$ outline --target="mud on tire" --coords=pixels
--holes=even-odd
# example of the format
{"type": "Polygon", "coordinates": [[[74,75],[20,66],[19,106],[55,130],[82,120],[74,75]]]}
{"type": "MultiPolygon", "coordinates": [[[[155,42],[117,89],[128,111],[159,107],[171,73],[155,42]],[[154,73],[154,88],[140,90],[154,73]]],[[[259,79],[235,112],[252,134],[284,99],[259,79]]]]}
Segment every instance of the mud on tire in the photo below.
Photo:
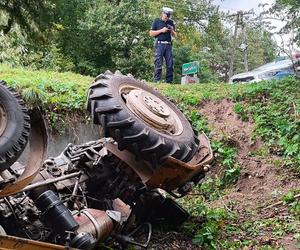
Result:
{"type": "Polygon", "coordinates": [[[30,118],[28,114],[28,110],[24,106],[24,104],[19,95],[13,91],[8,87],[4,81],[0,81],[0,172],[10,167],[17,159],[23,151],[27,143],[30,132],[30,118]]]}
{"type": "Polygon", "coordinates": [[[157,167],[161,163],[169,156],[187,162],[193,157],[198,147],[199,142],[189,122],[174,104],[144,83],[135,79],[130,75],[126,76],[118,72],[114,74],[108,71],[96,78],[90,87],[88,95],[88,103],[87,108],[91,115],[94,123],[102,126],[106,137],[113,137],[117,142],[120,150],[126,149],[134,154],[138,159],[142,159],[150,162],[153,167],[157,167]]]}

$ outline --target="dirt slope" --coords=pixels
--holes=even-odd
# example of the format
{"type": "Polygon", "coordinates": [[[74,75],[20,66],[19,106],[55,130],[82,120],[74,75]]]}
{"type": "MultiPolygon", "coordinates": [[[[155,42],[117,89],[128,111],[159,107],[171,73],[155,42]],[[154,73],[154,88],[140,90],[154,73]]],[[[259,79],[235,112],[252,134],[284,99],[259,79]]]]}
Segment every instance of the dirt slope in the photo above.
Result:
{"type": "MultiPolygon", "coordinates": [[[[234,241],[248,240],[252,242],[243,248],[245,250],[268,249],[279,249],[294,250],[298,249],[296,240],[294,238],[294,232],[300,232],[300,223],[296,221],[292,220],[287,206],[282,204],[268,208],[270,205],[282,200],[282,196],[292,189],[300,188],[300,178],[284,167],[283,161],[280,157],[270,154],[265,150],[265,146],[259,138],[253,139],[254,123],[251,121],[243,122],[234,111],[234,103],[229,100],[223,100],[220,102],[202,102],[199,109],[200,114],[207,119],[209,127],[212,132],[213,139],[218,140],[225,137],[238,151],[236,160],[241,169],[241,173],[236,185],[225,191],[225,195],[209,204],[211,208],[224,208],[237,215],[237,219],[228,223],[239,229],[239,232],[231,235],[224,234],[222,237],[234,241]]],[[[202,249],[191,242],[194,235],[189,235],[183,230],[167,233],[163,230],[154,232],[153,242],[150,249],[202,249]]],[[[209,175],[212,177],[222,171],[222,166],[216,163],[209,175]]]]}
{"type": "MultiPolygon", "coordinates": [[[[271,218],[275,220],[288,219],[289,215],[286,206],[280,205],[266,209],[268,205],[276,203],[280,198],[290,190],[295,189],[300,187],[300,179],[287,169],[284,166],[280,157],[269,154],[266,152],[261,155],[256,152],[263,152],[264,146],[262,142],[258,139],[252,139],[252,134],[254,129],[254,125],[251,121],[247,122],[241,121],[233,109],[234,103],[228,100],[224,100],[218,103],[208,102],[203,104],[200,109],[200,113],[207,118],[210,127],[213,132],[213,136],[216,140],[224,136],[234,144],[238,150],[237,161],[241,169],[241,174],[239,180],[232,190],[226,195],[211,204],[213,206],[220,207],[224,206],[229,209],[239,214],[239,223],[250,222],[255,222],[271,218]]],[[[272,233],[272,227],[268,230],[261,230],[258,236],[251,239],[257,240],[257,246],[254,246],[250,249],[257,249],[258,245],[267,241],[268,245],[275,247],[281,246],[288,250],[297,249],[296,242],[291,234],[287,234],[274,240],[272,233]]],[[[244,237],[252,237],[241,232],[240,239],[244,237]]],[[[216,167],[212,172],[217,172],[219,167],[216,167]]],[[[300,233],[299,222],[297,226],[300,233]]]]}

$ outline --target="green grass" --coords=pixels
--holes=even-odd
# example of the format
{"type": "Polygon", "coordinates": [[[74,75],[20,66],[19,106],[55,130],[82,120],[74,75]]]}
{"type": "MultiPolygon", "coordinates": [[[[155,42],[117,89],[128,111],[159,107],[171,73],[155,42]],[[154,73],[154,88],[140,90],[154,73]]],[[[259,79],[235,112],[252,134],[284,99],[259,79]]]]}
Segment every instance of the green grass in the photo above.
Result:
{"type": "Polygon", "coordinates": [[[43,110],[44,116],[48,124],[49,130],[56,133],[63,133],[66,127],[73,124],[72,120],[76,114],[82,114],[77,116],[81,121],[86,120],[87,113],[85,112],[86,100],[86,95],[89,85],[94,80],[90,77],[80,75],[69,72],[61,73],[51,71],[39,70],[39,71],[20,68],[15,68],[5,65],[0,65],[0,80],[6,81],[8,85],[12,87],[21,94],[26,103],[30,107],[39,107],[43,110]]]}
{"type": "Polygon", "coordinates": [[[69,72],[61,73],[49,71],[41,71],[43,70],[36,71],[19,68],[12,68],[6,65],[0,65],[0,79],[5,81],[12,87],[21,93],[27,104],[35,106],[41,106],[43,109],[56,112],[65,111],[71,112],[84,110],[85,106],[87,89],[92,80],[92,78],[69,72]]]}
{"type": "MultiPolygon", "coordinates": [[[[300,80],[290,79],[279,81],[236,85],[214,84],[207,84],[178,86],[170,85],[159,85],[158,88],[166,95],[172,98],[189,118],[196,129],[210,134],[210,130],[206,120],[199,114],[198,110],[204,101],[219,101],[223,99],[230,99],[235,103],[234,110],[242,121],[253,121],[255,129],[253,137],[261,136],[265,143],[264,150],[262,157],[271,153],[282,156],[285,164],[277,163],[277,167],[283,167],[288,166],[299,174],[300,170],[300,97],[300,80]]],[[[252,239],[258,231],[274,228],[273,237],[279,238],[288,232],[295,235],[295,239],[299,240],[299,234],[293,229],[299,226],[296,218],[299,218],[300,207],[299,202],[293,200],[293,193],[284,197],[285,201],[290,201],[289,208],[291,218],[288,223],[277,218],[268,220],[251,221],[237,227],[231,225],[234,220],[229,221],[225,218],[239,217],[227,211],[211,208],[205,202],[215,200],[225,193],[227,188],[234,184],[239,177],[240,169],[235,161],[236,153],[236,148],[226,142],[226,137],[218,141],[211,141],[215,154],[215,162],[222,166],[222,171],[213,178],[209,178],[195,189],[203,197],[197,199],[193,197],[189,197],[183,201],[184,206],[189,208],[189,210],[194,216],[202,218],[200,223],[192,220],[187,224],[187,228],[193,230],[195,236],[194,243],[200,245],[206,249],[241,249],[247,246],[257,246],[258,242],[252,239]],[[253,236],[243,239],[233,240],[239,236],[241,231],[253,236]],[[232,234],[232,240],[227,238],[232,234]],[[198,210],[204,211],[201,215],[198,210]]],[[[273,249],[267,245],[261,245],[259,249],[273,249]]],[[[239,219],[235,222],[239,224],[239,219]]],[[[283,249],[279,247],[275,249],[283,249]]]]}

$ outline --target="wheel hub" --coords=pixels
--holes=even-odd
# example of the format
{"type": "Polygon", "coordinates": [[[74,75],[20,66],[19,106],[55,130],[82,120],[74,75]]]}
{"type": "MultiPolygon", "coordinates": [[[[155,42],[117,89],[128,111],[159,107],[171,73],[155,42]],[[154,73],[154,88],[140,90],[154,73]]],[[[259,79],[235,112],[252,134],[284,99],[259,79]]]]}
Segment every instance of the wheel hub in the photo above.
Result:
{"type": "Polygon", "coordinates": [[[7,126],[7,114],[3,106],[2,105],[1,103],[0,106],[0,135],[1,137],[4,132],[7,126]]]}
{"type": "Polygon", "coordinates": [[[144,105],[152,112],[156,115],[160,116],[161,117],[166,117],[170,116],[170,111],[168,107],[164,103],[154,96],[148,93],[146,93],[142,91],[141,95],[143,98],[144,105]]]}
{"type": "Polygon", "coordinates": [[[126,100],[126,104],[132,112],[139,116],[142,120],[152,127],[164,133],[169,134],[173,134],[173,135],[182,133],[183,129],[182,125],[177,115],[164,101],[152,94],[144,90],[140,89],[131,89],[129,92],[127,88],[127,92],[122,94],[126,100]]]}

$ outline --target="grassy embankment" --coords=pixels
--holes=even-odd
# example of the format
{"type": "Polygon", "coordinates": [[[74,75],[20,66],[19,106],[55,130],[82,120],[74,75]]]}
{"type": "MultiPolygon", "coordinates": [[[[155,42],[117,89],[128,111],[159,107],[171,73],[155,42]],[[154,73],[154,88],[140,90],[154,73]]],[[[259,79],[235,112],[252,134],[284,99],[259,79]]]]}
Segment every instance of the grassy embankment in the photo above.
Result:
{"type": "MultiPolygon", "coordinates": [[[[156,86],[161,92],[174,100],[187,116],[198,131],[203,131],[212,137],[213,131],[206,119],[200,115],[199,110],[203,102],[217,102],[223,99],[229,99],[235,103],[234,110],[239,116],[241,120],[246,121],[250,120],[254,122],[253,138],[260,137],[264,143],[264,147],[259,154],[274,154],[283,159],[273,163],[275,167],[282,167],[291,169],[297,176],[300,172],[300,80],[288,79],[278,82],[238,85],[216,84],[203,84],[186,86],[161,84],[156,86]]],[[[210,202],[218,199],[228,192],[234,185],[240,176],[241,166],[236,162],[237,148],[225,137],[212,140],[212,146],[216,154],[214,164],[218,164],[223,167],[214,178],[207,178],[203,184],[195,189],[200,195],[191,196],[181,202],[195,217],[202,218],[195,221],[191,219],[184,229],[194,237],[194,243],[209,249],[240,249],[246,246],[252,246],[257,244],[251,239],[252,230],[260,230],[264,227],[276,227],[280,238],[288,226],[284,222],[276,220],[268,221],[262,221],[257,227],[247,226],[247,221],[235,227],[233,222],[239,221],[239,214],[223,207],[215,208],[210,208],[210,202]],[[250,240],[247,236],[244,240],[234,240],[235,236],[249,229],[250,240]]],[[[43,108],[50,123],[56,127],[57,122],[63,124],[67,113],[70,116],[84,113],[86,98],[86,91],[93,78],[71,73],[62,73],[43,71],[30,71],[22,69],[15,69],[2,65],[0,69],[0,78],[8,82],[9,86],[16,88],[20,92],[27,103],[33,106],[39,105],[43,108]]],[[[297,229],[300,211],[299,202],[294,198],[300,190],[291,190],[286,194],[282,195],[283,202],[288,207],[291,219],[289,223],[297,229]]],[[[295,228],[289,230],[298,241],[300,237],[295,228]]],[[[272,249],[262,244],[260,249],[272,249]]]]}

